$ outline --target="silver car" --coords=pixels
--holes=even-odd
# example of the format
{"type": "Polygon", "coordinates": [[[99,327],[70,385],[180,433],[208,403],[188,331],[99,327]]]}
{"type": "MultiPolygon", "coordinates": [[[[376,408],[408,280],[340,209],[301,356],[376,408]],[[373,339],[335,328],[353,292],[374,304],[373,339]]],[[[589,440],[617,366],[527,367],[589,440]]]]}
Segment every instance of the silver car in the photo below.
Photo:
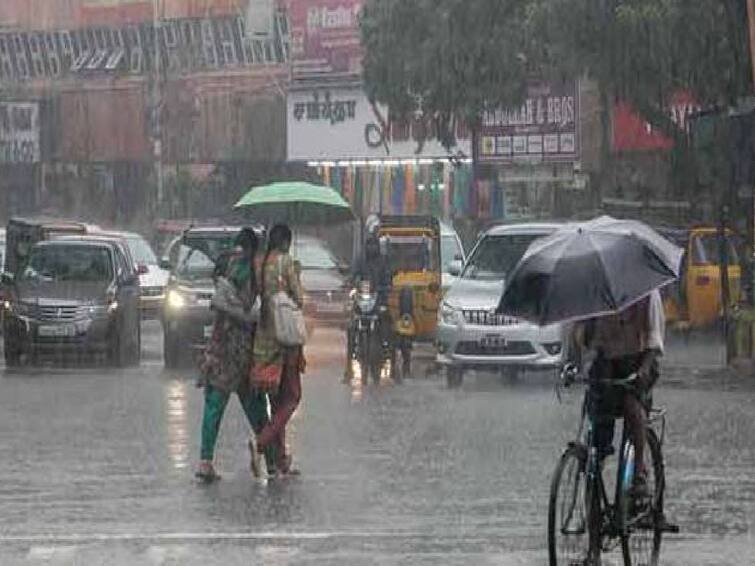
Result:
{"type": "Polygon", "coordinates": [[[449,387],[459,387],[463,380],[464,371],[468,369],[485,369],[505,371],[514,376],[520,369],[544,369],[558,367],[562,358],[562,329],[560,325],[542,327],[495,313],[504,288],[506,275],[514,268],[532,241],[556,231],[560,224],[519,224],[493,227],[481,236],[458,277],[445,296],[439,315],[437,339],[437,362],[446,369],[449,387]]]}

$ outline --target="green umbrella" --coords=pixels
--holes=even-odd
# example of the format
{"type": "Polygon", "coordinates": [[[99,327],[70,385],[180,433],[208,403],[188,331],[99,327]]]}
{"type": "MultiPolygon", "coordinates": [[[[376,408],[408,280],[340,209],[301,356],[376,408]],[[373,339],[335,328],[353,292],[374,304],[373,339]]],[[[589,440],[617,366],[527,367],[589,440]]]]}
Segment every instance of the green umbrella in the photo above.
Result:
{"type": "Polygon", "coordinates": [[[354,216],[350,206],[339,193],[329,187],[302,182],[280,182],[253,188],[237,202],[234,208],[248,210],[253,218],[267,223],[282,222],[290,224],[328,224],[353,220],[354,216]]]}

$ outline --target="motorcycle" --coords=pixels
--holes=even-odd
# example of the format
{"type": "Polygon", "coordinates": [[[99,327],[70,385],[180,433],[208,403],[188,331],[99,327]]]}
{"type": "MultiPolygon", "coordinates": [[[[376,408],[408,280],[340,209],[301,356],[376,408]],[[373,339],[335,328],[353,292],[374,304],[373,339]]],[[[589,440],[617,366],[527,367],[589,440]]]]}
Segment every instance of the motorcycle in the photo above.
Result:
{"type": "Polygon", "coordinates": [[[362,281],[356,290],[352,291],[353,308],[349,332],[349,354],[347,358],[347,375],[352,375],[351,370],[354,364],[358,365],[361,380],[366,383],[371,376],[374,383],[379,383],[386,363],[390,362],[391,376],[395,381],[395,349],[392,345],[392,340],[386,334],[386,330],[390,330],[390,322],[386,320],[388,316],[388,305],[379,304],[377,291],[371,288],[370,282],[362,281]]]}

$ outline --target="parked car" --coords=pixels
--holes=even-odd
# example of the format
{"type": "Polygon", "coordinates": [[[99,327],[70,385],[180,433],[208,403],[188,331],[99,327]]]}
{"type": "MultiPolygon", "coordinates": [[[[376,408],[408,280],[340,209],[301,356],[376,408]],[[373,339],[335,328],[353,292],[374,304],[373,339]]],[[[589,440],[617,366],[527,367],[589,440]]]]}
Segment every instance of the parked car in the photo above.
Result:
{"type": "Polygon", "coordinates": [[[346,275],[347,267],[337,259],[325,242],[317,238],[306,236],[298,236],[292,247],[292,253],[301,266],[301,280],[305,295],[305,316],[314,323],[322,323],[345,327],[350,312],[349,285],[346,275]]]}
{"type": "Polygon", "coordinates": [[[126,245],[118,239],[99,236],[82,235],[65,237],[36,243],[30,249],[23,268],[15,274],[4,274],[4,280],[9,291],[4,322],[4,349],[6,364],[11,367],[19,365],[24,355],[34,357],[40,354],[106,354],[110,363],[117,366],[135,365],[140,361],[141,339],[138,308],[139,282],[136,267],[126,245]]]}
{"type": "Polygon", "coordinates": [[[164,359],[166,367],[174,369],[190,359],[186,355],[204,346],[211,334],[213,318],[210,305],[214,292],[214,287],[212,277],[216,262],[222,252],[230,250],[241,228],[229,226],[205,226],[192,228],[185,232],[170,250],[169,259],[171,271],[162,310],[164,349],[164,359]]]}
{"type": "Polygon", "coordinates": [[[465,255],[463,246],[461,240],[454,228],[450,225],[445,223],[441,223],[441,263],[442,287],[444,294],[456,280],[458,275],[463,267],[465,260],[465,255]]]}
{"type": "Polygon", "coordinates": [[[437,344],[437,362],[445,368],[449,386],[456,387],[462,383],[465,369],[498,369],[514,375],[521,369],[543,369],[557,367],[562,361],[562,329],[560,325],[543,327],[495,313],[503,291],[507,274],[514,268],[528,247],[535,239],[548,235],[558,228],[559,224],[521,224],[494,227],[481,236],[454,285],[450,288],[444,299],[439,317],[437,344]]]}
{"type": "Polygon", "coordinates": [[[140,310],[142,319],[159,319],[165,295],[165,291],[170,275],[170,271],[160,266],[158,259],[148,242],[141,235],[131,232],[106,232],[111,236],[121,238],[125,241],[137,266],[140,282],[140,310]]]}

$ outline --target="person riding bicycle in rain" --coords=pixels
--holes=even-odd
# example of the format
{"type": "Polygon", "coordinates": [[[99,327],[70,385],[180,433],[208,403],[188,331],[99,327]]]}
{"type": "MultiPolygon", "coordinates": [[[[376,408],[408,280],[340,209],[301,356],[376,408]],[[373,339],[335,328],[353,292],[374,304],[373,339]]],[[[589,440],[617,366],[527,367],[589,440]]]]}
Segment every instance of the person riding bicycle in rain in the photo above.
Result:
{"type": "Polygon", "coordinates": [[[624,416],[628,430],[635,448],[634,460],[635,471],[633,490],[635,501],[645,501],[649,496],[646,466],[644,456],[647,444],[647,418],[652,405],[652,389],[659,377],[658,360],[664,351],[665,317],[660,291],[656,290],[649,295],[617,314],[597,317],[575,324],[572,330],[572,346],[577,348],[575,354],[584,349],[591,351],[594,357],[590,371],[590,378],[606,386],[598,386],[595,398],[590,400],[599,417],[595,430],[596,440],[602,456],[611,454],[614,431],[614,416],[624,416]],[[638,376],[629,390],[610,386],[610,380],[625,380],[633,374],[638,376]]]}

